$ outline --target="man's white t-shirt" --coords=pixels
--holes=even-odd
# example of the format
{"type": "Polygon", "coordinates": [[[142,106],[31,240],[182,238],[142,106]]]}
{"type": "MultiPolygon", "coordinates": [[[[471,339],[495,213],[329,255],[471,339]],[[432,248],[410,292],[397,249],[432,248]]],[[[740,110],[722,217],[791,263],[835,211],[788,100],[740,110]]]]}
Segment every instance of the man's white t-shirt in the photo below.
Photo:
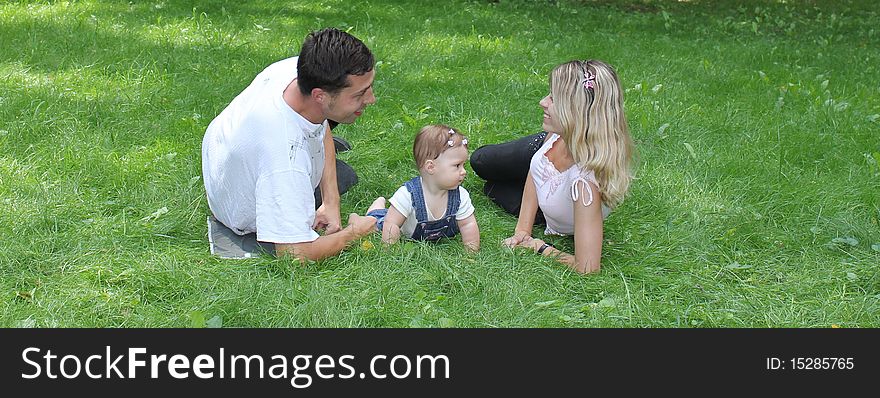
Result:
{"type": "Polygon", "coordinates": [[[217,219],[238,234],[256,232],[258,241],[281,243],[313,242],[319,235],[311,228],[315,217],[314,189],[318,186],[323,172],[324,156],[323,138],[327,127],[326,121],[321,124],[311,123],[292,109],[283,99],[283,91],[296,77],[297,56],[274,63],[261,72],[208,126],[202,145],[202,169],[209,207],[217,219]]]}
{"type": "MultiPolygon", "coordinates": [[[[394,194],[389,200],[390,204],[396,208],[406,218],[400,229],[403,235],[411,238],[415,230],[417,222],[417,217],[412,201],[412,196],[404,184],[394,194]]],[[[475,210],[468,192],[465,188],[460,186],[459,189],[460,202],[459,207],[456,213],[456,220],[462,220],[473,214],[475,210]]],[[[426,211],[429,221],[434,221],[443,218],[445,214],[436,216],[432,214],[430,208],[426,207],[426,211]]]]}

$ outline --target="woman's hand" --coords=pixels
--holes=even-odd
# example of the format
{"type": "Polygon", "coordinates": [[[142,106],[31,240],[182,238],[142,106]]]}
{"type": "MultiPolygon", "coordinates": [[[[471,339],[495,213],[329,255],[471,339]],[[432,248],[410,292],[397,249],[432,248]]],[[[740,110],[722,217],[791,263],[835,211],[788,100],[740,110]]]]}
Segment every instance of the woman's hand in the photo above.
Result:
{"type": "Polygon", "coordinates": [[[533,239],[532,239],[528,242],[523,243],[521,246],[532,250],[536,252],[540,249],[541,246],[545,244],[545,241],[535,238],[533,239]]]}
{"type": "Polygon", "coordinates": [[[526,245],[533,240],[530,234],[524,231],[515,231],[514,235],[510,237],[503,240],[503,245],[509,248],[513,248],[519,246],[526,245]]]}

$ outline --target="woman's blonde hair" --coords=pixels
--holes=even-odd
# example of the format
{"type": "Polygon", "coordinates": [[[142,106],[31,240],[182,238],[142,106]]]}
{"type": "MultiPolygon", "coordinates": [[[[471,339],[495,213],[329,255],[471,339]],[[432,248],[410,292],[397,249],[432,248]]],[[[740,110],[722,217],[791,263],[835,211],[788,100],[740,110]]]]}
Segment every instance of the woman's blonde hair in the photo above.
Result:
{"type": "Polygon", "coordinates": [[[415,138],[413,146],[413,154],[417,169],[421,169],[428,160],[436,159],[445,151],[461,144],[467,148],[467,138],[455,129],[446,125],[440,124],[426,125],[421,129],[415,138]]]}
{"type": "Polygon", "coordinates": [[[565,141],[576,163],[581,169],[594,171],[604,203],[613,209],[623,201],[633,176],[633,163],[634,149],[623,108],[623,94],[616,72],[607,64],[598,60],[581,61],[575,60],[557,66],[550,74],[550,90],[556,114],[562,128],[561,135],[565,141]]]}

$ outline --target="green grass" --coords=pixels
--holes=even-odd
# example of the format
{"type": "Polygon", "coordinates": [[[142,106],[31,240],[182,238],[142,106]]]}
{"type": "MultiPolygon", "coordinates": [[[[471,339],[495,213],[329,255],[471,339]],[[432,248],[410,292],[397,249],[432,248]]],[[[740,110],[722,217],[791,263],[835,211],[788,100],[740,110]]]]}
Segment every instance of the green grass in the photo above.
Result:
{"type": "MultiPolygon", "coordinates": [[[[880,8],[872,1],[737,2],[607,1],[345,1],[274,2],[202,1],[194,8],[184,2],[105,1],[3,2],[0,9],[0,124],[0,327],[184,327],[204,324],[241,327],[880,327],[880,28],[880,8]],[[200,142],[207,124],[267,64],[295,54],[308,31],[328,26],[349,30],[369,45],[378,59],[375,87],[379,101],[356,123],[336,130],[356,148],[339,156],[357,169],[362,182],[343,197],[343,212],[362,212],[376,195],[388,196],[411,175],[411,138],[424,123],[446,123],[466,131],[474,148],[540,130],[539,100],[547,91],[547,75],[553,66],[573,58],[602,58],[616,67],[626,89],[626,113],[641,156],[638,176],[626,201],[606,222],[602,273],[583,277],[548,259],[500,248],[516,223],[481,194],[482,181],[471,174],[464,184],[474,195],[484,250],[467,256],[458,241],[431,245],[409,242],[383,249],[376,235],[372,251],[355,245],[339,257],[302,267],[287,259],[218,260],[208,254],[205,220],[208,211],[200,176],[200,142]]],[[[550,238],[555,243],[571,251],[571,238],[550,238]]]]}

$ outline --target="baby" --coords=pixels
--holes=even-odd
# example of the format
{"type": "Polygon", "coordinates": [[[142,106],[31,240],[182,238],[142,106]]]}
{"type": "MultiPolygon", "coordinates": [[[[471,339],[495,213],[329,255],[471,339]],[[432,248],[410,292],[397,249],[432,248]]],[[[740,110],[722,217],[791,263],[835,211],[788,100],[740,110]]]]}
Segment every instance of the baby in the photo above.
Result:
{"type": "Polygon", "coordinates": [[[469,250],[474,252],[479,250],[480,239],[478,227],[469,193],[461,184],[466,174],[464,166],[468,159],[467,139],[455,129],[445,125],[429,125],[422,128],[416,137],[413,147],[413,153],[420,176],[413,178],[400,187],[390,199],[391,205],[386,209],[385,197],[378,197],[368,209],[367,215],[377,218],[377,229],[382,232],[382,238],[385,243],[395,243],[399,240],[401,233],[415,240],[435,241],[445,237],[455,237],[460,231],[463,243],[469,250]]]}

